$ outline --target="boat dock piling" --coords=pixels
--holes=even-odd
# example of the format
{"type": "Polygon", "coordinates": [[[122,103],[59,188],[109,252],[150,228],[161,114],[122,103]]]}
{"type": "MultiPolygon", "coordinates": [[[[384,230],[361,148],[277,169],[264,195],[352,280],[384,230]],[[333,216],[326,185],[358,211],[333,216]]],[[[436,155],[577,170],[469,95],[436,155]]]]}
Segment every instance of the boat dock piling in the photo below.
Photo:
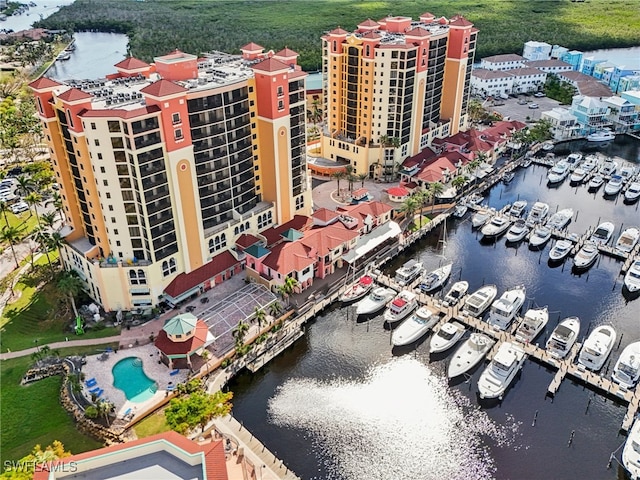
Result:
{"type": "MultiPolygon", "coordinates": [[[[474,330],[486,334],[495,339],[496,343],[486,357],[490,361],[501,343],[506,342],[516,343],[523,348],[528,357],[540,364],[557,370],[547,390],[546,394],[552,397],[556,395],[563,381],[568,375],[585,384],[596,392],[612,396],[628,404],[627,412],[622,423],[621,429],[626,431],[631,427],[634,418],[640,407],[640,392],[629,390],[607,378],[602,374],[588,370],[574,361],[583,344],[576,342],[567,356],[563,359],[558,359],[552,356],[547,350],[532,343],[522,343],[516,340],[514,333],[522,318],[517,316],[512,327],[507,331],[497,330],[481,319],[460,312],[458,307],[445,307],[440,300],[430,295],[420,293],[418,297],[419,301],[441,316],[438,326],[452,319],[459,321],[474,330]]],[[[380,274],[377,279],[379,283],[393,288],[395,282],[388,276],[380,274]]],[[[464,298],[459,302],[459,306],[464,303],[464,298]]]]}

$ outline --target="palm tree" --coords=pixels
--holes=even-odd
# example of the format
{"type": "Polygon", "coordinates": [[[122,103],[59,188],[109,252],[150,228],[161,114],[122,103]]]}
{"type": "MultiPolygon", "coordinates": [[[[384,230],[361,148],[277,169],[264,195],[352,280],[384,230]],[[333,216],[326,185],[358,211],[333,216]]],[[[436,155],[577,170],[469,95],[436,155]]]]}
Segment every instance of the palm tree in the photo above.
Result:
{"type": "Polygon", "coordinates": [[[74,314],[74,319],[79,317],[75,302],[75,296],[81,292],[83,287],[82,282],[75,271],[72,270],[63,272],[57,284],[59,290],[66,293],[72,307],[74,314]]]}
{"type": "Polygon", "coordinates": [[[412,223],[414,213],[418,207],[418,202],[417,198],[413,195],[411,195],[403,202],[399,210],[404,213],[406,218],[412,223]]]}
{"type": "Polygon", "coordinates": [[[17,227],[6,225],[0,233],[0,241],[8,242],[10,246],[16,264],[16,268],[19,268],[19,262],[15,251],[14,246],[20,239],[21,235],[17,227]]]}
{"type": "Polygon", "coordinates": [[[42,223],[42,224],[52,230],[56,221],[57,213],[58,212],[52,211],[48,212],[46,212],[41,214],[40,219],[42,223]]]}
{"type": "Polygon", "coordinates": [[[27,196],[30,192],[34,191],[35,186],[34,182],[30,178],[25,175],[21,175],[17,177],[17,185],[16,189],[23,197],[27,196]]]}
{"type": "Polygon", "coordinates": [[[10,225],[8,220],[7,213],[9,211],[9,207],[7,203],[4,201],[0,201],[0,211],[2,214],[4,218],[7,227],[11,226],[10,225]]]}
{"type": "Polygon", "coordinates": [[[433,182],[429,184],[429,191],[431,198],[432,202],[431,207],[431,212],[433,212],[437,197],[439,195],[443,192],[445,188],[443,184],[438,181],[437,182],[433,182]]]}
{"type": "Polygon", "coordinates": [[[24,201],[28,204],[30,208],[32,208],[36,215],[38,225],[41,225],[40,218],[37,209],[37,207],[42,200],[42,196],[37,192],[33,191],[24,196],[24,201]]]}
{"type": "Polygon", "coordinates": [[[338,195],[340,194],[340,180],[345,178],[347,173],[343,170],[338,170],[340,171],[333,172],[331,175],[332,179],[333,178],[337,181],[337,185],[338,195]]]}
{"type": "Polygon", "coordinates": [[[477,181],[477,170],[479,167],[481,163],[478,159],[474,159],[467,164],[467,167],[468,171],[474,175],[474,185],[477,181]]]}
{"type": "Polygon", "coordinates": [[[236,346],[240,346],[244,344],[244,339],[249,328],[249,324],[248,324],[241,320],[236,327],[232,332],[232,336],[235,338],[236,346]]]}
{"type": "Polygon", "coordinates": [[[349,190],[350,192],[353,191],[353,185],[358,178],[357,176],[351,173],[347,175],[347,179],[349,184],[349,190]]]}
{"type": "Polygon", "coordinates": [[[261,328],[266,319],[266,313],[264,309],[257,307],[255,307],[254,312],[254,319],[258,322],[258,326],[261,328]]]}
{"type": "MultiPolygon", "coordinates": [[[[380,146],[380,151],[381,161],[383,160],[384,169],[385,181],[389,181],[389,166],[387,163],[387,157],[388,156],[384,155],[384,159],[382,158],[384,153],[386,149],[391,148],[395,149],[400,147],[400,139],[396,137],[390,137],[387,135],[382,135],[379,140],[380,146]]],[[[393,163],[392,166],[393,169],[393,163]]]]}
{"type": "Polygon", "coordinates": [[[55,191],[52,196],[52,199],[55,210],[59,213],[62,224],[64,225],[65,219],[63,208],[62,198],[59,192],[55,191]]]}
{"type": "Polygon", "coordinates": [[[462,175],[458,175],[453,179],[451,183],[452,185],[456,190],[457,191],[463,188],[467,181],[466,177],[462,175]]]}
{"type": "Polygon", "coordinates": [[[100,416],[104,417],[108,425],[110,424],[109,420],[109,416],[111,412],[115,409],[115,405],[108,401],[104,400],[100,400],[95,403],[96,407],[100,416]]]}
{"type": "Polygon", "coordinates": [[[278,302],[277,301],[273,303],[270,306],[269,310],[271,315],[275,318],[276,318],[282,313],[283,309],[282,305],[278,302]]]}
{"type": "Polygon", "coordinates": [[[64,269],[64,262],[61,250],[63,245],[64,245],[65,241],[64,237],[61,236],[59,232],[54,232],[49,235],[48,240],[49,245],[48,245],[51,250],[57,249],[58,251],[60,262],[64,269]]]}
{"type": "Polygon", "coordinates": [[[278,292],[282,296],[283,300],[288,300],[292,293],[294,293],[296,288],[298,284],[297,280],[293,277],[287,276],[284,281],[283,285],[278,286],[278,292]]]}
{"type": "Polygon", "coordinates": [[[364,188],[364,184],[366,179],[368,178],[368,174],[364,173],[356,175],[358,179],[361,183],[361,188],[364,188]]]}

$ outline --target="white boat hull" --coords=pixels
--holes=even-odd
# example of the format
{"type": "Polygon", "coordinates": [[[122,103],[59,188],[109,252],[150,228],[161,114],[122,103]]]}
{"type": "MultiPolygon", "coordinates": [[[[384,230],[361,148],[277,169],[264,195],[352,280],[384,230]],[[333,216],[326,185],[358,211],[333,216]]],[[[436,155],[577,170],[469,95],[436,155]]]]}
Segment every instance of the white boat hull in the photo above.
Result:
{"type": "Polygon", "coordinates": [[[629,433],[622,452],[622,463],[630,475],[631,480],[635,480],[640,479],[640,448],[638,447],[640,444],[640,417],[635,420],[629,433]]]}
{"type": "Polygon", "coordinates": [[[481,399],[502,399],[507,389],[511,384],[523,365],[526,357],[524,350],[518,345],[508,342],[504,342],[500,346],[492,360],[482,373],[478,381],[478,392],[481,399]]]}
{"type": "Polygon", "coordinates": [[[463,336],[466,330],[464,326],[458,322],[453,321],[443,324],[440,328],[431,338],[429,349],[430,353],[441,353],[453,347],[463,336]]]}
{"type": "Polygon", "coordinates": [[[467,372],[481,362],[495,342],[492,338],[484,334],[474,333],[456,351],[448,366],[447,378],[453,378],[467,372]]]}
{"type": "Polygon", "coordinates": [[[614,329],[610,325],[596,327],[585,341],[580,352],[578,359],[578,363],[582,365],[586,368],[593,371],[599,371],[603,366],[610,354],[616,341],[617,335],[614,329]]]}
{"type": "Polygon", "coordinates": [[[640,378],[640,341],[637,341],[630,344],[623,350],[614,367],[612,375],[612,380],[616,383],[628,389],[633,388],[637,383],[640,378]]]}
{"type": "Polygon", "coordinates": [[[580,321],[578,317],[568,317],[558,324],[559,325],[555,328],[546,344],[546,348],[552,357],[559,359],[564,359],[576,342],[580,327],[580,321]]]}
{"type": "Polygon", "coordinates": [[[392,346],[403,346],[412,344],[417,341],[429,332],[438,321],[440,317],[424,307],[421,307],[418,311],[400,324],[392,333],[392,346]]]}

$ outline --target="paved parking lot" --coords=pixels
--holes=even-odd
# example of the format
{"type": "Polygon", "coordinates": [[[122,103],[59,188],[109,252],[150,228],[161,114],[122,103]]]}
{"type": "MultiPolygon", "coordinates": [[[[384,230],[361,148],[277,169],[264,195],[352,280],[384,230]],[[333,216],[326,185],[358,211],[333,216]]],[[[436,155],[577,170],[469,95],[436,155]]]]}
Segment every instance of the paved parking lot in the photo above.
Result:
{"type": "Polygon", "coordinates": [[[504,102],[504,105],[492,106],[491,102],[486,102],[484,105],[487,110],[497,112],[504,116],[508,116],[510,120],[527,121],[527,117],[531,120],[539,120],[541,117],[541,112],[549,110],[560,105],[558,101],[546,97],[536,98],[532,95],[528,96],[520,96],[520,99],[524,99],[528,102],[526,106],[518,104],[518,99],[514,98],[510,98],[507,100],[501,100],[498,102],[504,102]],[[531,103],[537,103],[538,109],[531,109],[527,106],[531,103]]]}

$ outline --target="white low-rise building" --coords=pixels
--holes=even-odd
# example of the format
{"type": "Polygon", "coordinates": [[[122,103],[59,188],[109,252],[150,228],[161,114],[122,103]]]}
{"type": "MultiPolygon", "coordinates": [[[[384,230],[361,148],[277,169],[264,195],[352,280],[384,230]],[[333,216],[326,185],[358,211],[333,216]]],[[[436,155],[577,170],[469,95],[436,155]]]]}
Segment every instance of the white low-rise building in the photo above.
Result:
{"type": "Polygon", "coordinates": [[[542,60],[548,60],[551,58],[551,54],[552,46],[545,42],[533,41],[529,41],[524,44],[523,52],[523,56],[525,59],[537,61],[542,60]]]}
{"type": "Polygon", "coordinates": [[[513,90],[514,76],[511,72],[498,70],[474,69],[471,75],[471,90],[473,94],[483,96],[489,96],[498,97],[502,94],[508,94],[513,90]]]}
{"type": "Polygon", "coordinates": [[[523,67],[524,65],[525,58],[516,54],[505,54],[501,55],[495,55],[481,59],[480,68],[490,70],[509,70],[523,67]]]}
{"type": "Polygon", "coordinates": [[[613,130],[618,133],[622,133],[632,131],[636,131],[640,129],[640,112],[633,103],[626,99],[618,96],[612,96],[607,98],[603,98],[603,103],[609,107],[609,112],[608,117],[611,122],[613,130]]]}
{"type": "Polygon", "coordinates": [[[552,126],[551,130],[556,141],[567,140],[580,135],[580,126],[576,117],[568,109],[560,107],[556,107],[551,110],[542,112],[541,117],[542,120],[548,120],[552,126]]]}
{"type": "Polygon", "coordinates": [[[561,72],[570,71],[572,70],[572,66],[567,63],[557,59],[549,59],[547,60],[534,60],[525,62],[526,67],[534,68],[538,69],[547,73],[552,73],[557,74],[561,72]]]}
{"type": "Polygon", "coordinates": [[[536,68],[524,67],[508,71],[513,75],[513,89],[512,93],[520,93],[535,92],[542,89],[546,81],[547,73],[536,68]]]}

